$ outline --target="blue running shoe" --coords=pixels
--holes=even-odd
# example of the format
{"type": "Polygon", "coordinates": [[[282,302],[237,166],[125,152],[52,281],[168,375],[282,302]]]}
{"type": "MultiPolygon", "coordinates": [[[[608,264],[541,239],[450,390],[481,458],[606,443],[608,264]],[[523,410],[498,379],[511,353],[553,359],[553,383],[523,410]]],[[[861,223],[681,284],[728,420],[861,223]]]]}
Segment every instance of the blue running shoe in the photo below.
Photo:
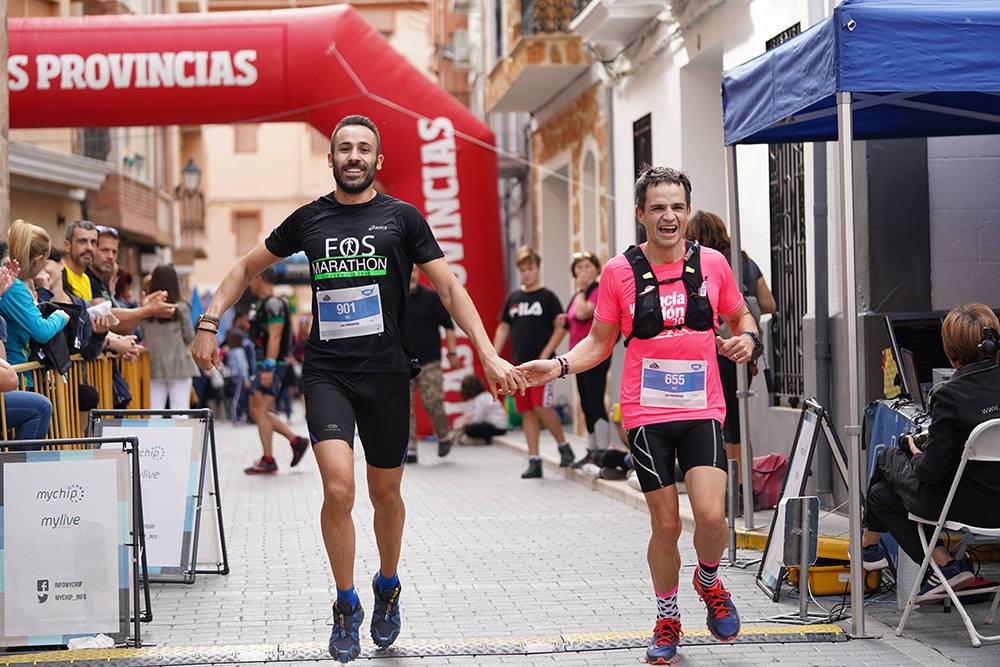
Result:
{"type": "MultiPolygon", "coordinates": [[[[942,573],[950,586],[956,591],[966,588],[974,582],[975,576],[966,560],[953,560],[941,567],[942,573]]],[[[924,576],[924,581],[915,599],[915,603],[920,605],[940,601],[948,597],[945,587],[931,567],[928,566],[924,576]]]]}
{"type": "Polygon", "coordinates": [[[716,581],[715,585],[709,588],[704,588],[700,585],[698,577],[698,568],[696,568],[694,579],[694,586],[701,600],[705,602],[708,611],[706,620],[708,629],[717,640],[725,642],[736,638],[740,631],[740,620],[737,610],[731,600],[730,593],[724,589],[720,581],[716,581]]]}
{"type": "Polygon", "coordinates": [[[340,599],[333,607],[333,628],[329,643],[329,652],[338,662],[347,663],[359,657],[361,650],[359,632],[360,626],[364,618],[364,612],[360,602],[352,609],[347,606],[349,602],[340,599]]]}
{"type": "Polygon", "coordinates": [[[648,664],[670,664],[678,661],[680,657],[677,653],[677,646],[679,639],[684,634],[681,630],[681,624],[679,619],[658,619],[655,626],[652,643],[647,649],[645,659],[648,664]]]}
{"type": "Polygon", "coordinates": [[[399,604],[399,595],[401,591],[401,586],[398,582],[393,588],[381,589],[377,586],[377,573],[372,582],[375,598],[370,630],[373,641],[380,648],[387,648],[397,639],[401,628],[399,604]]]}
{"type": "Polygon", "coordinates": [[[888,567],[889,565],[884,549],[880,543],[863,547],[863,569],[866,571],[877,571],[888,567]]]}

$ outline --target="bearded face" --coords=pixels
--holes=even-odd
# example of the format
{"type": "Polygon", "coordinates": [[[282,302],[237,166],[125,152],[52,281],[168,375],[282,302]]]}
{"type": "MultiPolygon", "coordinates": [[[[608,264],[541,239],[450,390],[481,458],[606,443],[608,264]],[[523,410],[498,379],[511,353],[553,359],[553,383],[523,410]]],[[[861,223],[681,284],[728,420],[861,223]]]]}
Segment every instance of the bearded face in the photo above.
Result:
{"type": "Polygon", "coordinates": [[[334,144],[334,151],[330,157],[330,164],[338,190],[348,194],[360,194],[372,186],[381,163],[381,155],[378,154],[377,139],[372,131],[367,127],[349,124],[338,131],[334,144]]]}

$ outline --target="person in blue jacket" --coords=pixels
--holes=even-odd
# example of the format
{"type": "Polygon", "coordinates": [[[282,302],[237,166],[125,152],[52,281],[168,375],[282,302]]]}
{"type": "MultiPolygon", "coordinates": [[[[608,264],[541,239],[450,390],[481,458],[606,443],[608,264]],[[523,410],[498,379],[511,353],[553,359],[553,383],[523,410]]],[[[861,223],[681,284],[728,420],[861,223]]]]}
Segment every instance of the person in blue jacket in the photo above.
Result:
{"type": "Polygon", "coordinates": [[[0,298],[0,314],[6,320],[8,331],[5,347],[8,362],[13,365],[27,362],[29,340],[33,339],[45,344],[64,328],[69,320],[69,315],[62,311],[55,311],[47,319],[43,316],[36,303],[34,296],[26,283],[33,280],[48,259],[51,244],[49,234],[40,227],[17,219],[11,226],[9,234],[9,248],[11,259],[19,263],[22,270],[11,286],[0,298]]]}

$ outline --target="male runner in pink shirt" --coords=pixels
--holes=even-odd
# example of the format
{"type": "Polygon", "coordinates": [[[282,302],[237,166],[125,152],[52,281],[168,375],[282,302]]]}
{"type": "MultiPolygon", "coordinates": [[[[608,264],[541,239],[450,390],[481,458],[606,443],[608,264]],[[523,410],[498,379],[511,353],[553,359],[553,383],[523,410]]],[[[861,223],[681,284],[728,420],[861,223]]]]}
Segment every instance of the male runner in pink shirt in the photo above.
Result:
{"type": "MultiPolygon", "coordinates": [[[[658,609],[653,640],[645,655],[649,664],[669,664],[679,659],[676,648],[681,632],[677,593],[680,559],[677,543],[682,529],[674,476],[675,458],[681,466],[696,524],[693,542],[699,559],[694,578],[695,589],[706,604],[708,628],[717,639],[728,642],[738,635],[741,620],[716,571],[727,541],[724,511],[726,456],[720,427],[725,417],[725,403],[718,372],[716,352],[740,364],[748,361],[759,340],[753,318],[747,309],[725,257],[718,252],[685,242],[691,187],[686,175],[671,168],[645,168],[635,183],[636,216],[645,228],[648,240],[640,249],[645,261],[636,272],[625,254],[608,261],[600,282],[598,302],[590,334],[563,358],[530,361],[518,367],[532,386],[594,367],[610,354],[620,331],[627,343],[621,389],[621,409],[635,468],[651,514],[652,533],[647,552],[658,609]],[[651,282],[655,274],[663,329],[647,338],[631,337],[636,303],[635,274],[651,282]],[[714,333],[718,315],[730,326],[734,336],[724,341],[714,333]]],[[[642,300],[639,309],[660,324],[654,308],[641,307],[656,301],[642,300]]]]}

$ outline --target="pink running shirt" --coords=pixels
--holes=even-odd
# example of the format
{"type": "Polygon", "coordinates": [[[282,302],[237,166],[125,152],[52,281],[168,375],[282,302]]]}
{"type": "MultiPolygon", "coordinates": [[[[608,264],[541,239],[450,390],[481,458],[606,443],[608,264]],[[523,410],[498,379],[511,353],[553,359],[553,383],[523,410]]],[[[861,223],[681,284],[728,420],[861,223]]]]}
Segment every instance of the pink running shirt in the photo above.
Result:
{"type": "MultiPolygon", "coordinates": [[[[715,332],[682,329],[666,329],[653,339],[632,338],[627,347],[620,393],[623,427],[629,429],[648,424],[687,420],[715,419],[721,423],[725,417],[725,406],[716,357],[715,332]],[[664,377],[667,385],[676,379],[675,391],[664,391],[658,383],[664,377]],[[645,378],[646,392],[641,386],[645,378]]],[[[610,259],[602,272],[595,318],[606,323],[618,323],[623,338],[631,334],[635,297],[635,284],[632,269],[623,254],[610,259]]],[[[716,314],[736,314],[744,303],[728,263],[720,252],[701,246],[700,251],[702,272],[710,301],[716,314]]],[[[687,298],[682,280],[660,286],[660,299],[665,325],[674,325],[683,323],[687,298]]],[[[652,267],[657,280],[681,276],[683,260],[652,267]]]]}

